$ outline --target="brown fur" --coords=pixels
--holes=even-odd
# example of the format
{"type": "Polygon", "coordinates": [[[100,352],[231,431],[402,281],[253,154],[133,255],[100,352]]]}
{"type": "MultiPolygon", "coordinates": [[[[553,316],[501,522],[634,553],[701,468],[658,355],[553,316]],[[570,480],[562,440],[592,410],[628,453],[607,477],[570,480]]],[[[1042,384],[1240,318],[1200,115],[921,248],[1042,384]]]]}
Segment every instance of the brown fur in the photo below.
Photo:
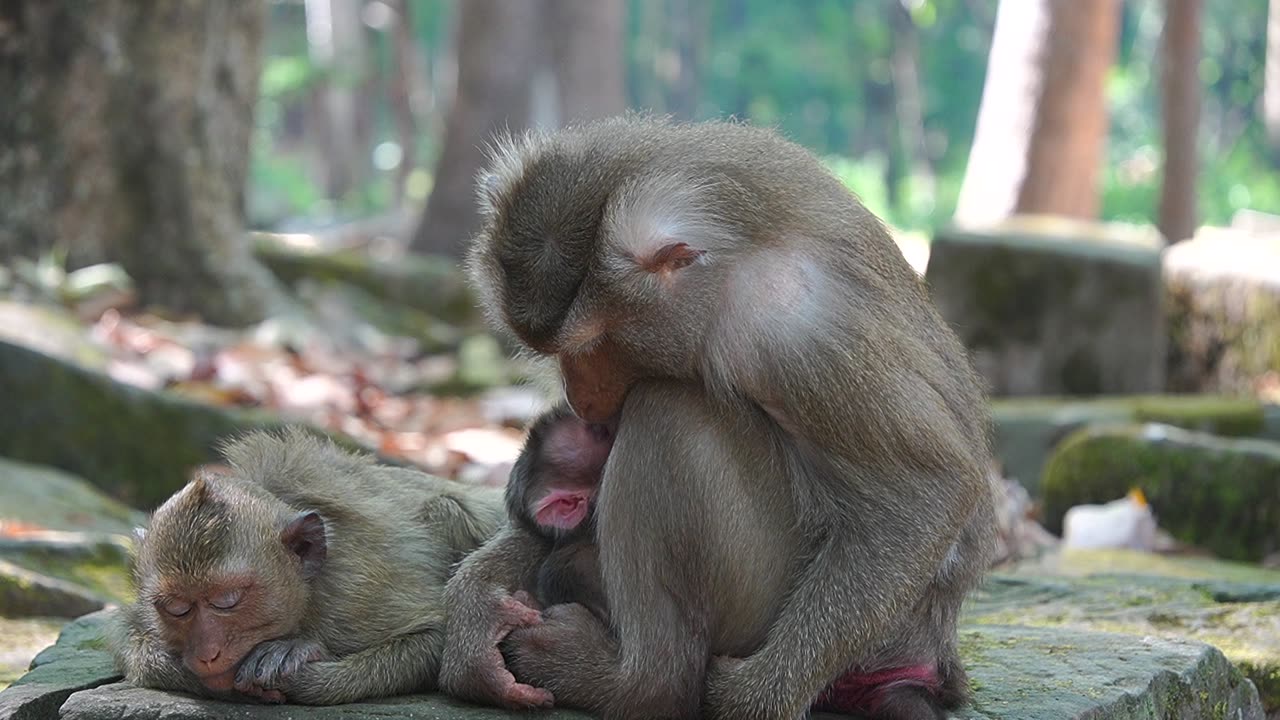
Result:
{"type": "Polygon", "coordinates": [[[494,533],[503,516],[498,493],[466,487],[409,470],[378,465],[295,429],[280,436],[255,432],[225,447],[230,473],[201,475],[158,509],[137,546],[133,574],[138,600],[124,609],[113,643],[119,668],[136,684],[237,700],[259,699],[315,704],[330,704],[434,688],[445,623],[442,590],[453,565],[494,533]],[[228,688],[225,672],[213,689],[193,671],[192,642],[225,641],[216,664],[230,666],[237,682],[228,688]],[[249,588],[233,611],[218,611],[201,600],[220,592],[229,575],[248,578],[249,588]],[[317,543],[295,553],[283,540],[299,518],[317,543]],[[191,599],[192,615],[173,619],[162,609],[167,597],[191,599]]]}
{"type": "MultiPolygon", "coordinates": [[[[980,385],[963,350],[883,227],[810,153],[768,131],[730,123],[680,125],[626,117],[500,143],[484,190],[485,222],[468,261],[492,319],[533,351],[558,356],[571,406],[588,421],[622,415],[597,506],[599,558],[612,622],[607,629],[572,605],[549,609],[546,619],[515,630],[507,640],[508,662],[520,681],[552,690],[558,701],[614,717],[798,718],[822,689],[840,673],[936,662],[945,690],[935,703],[957,705],[966,685],[956,650],[956,623],[961,601],[986,569],[993,543],[993,504],[983,470],[988,457],[988,418],[980,385]]],[[[467,560],[447,596],[465,606],[471,594],[524,588],[537,548],[509,534],[467,560]]],[[[442,689],[474,699],[501,701],[477,657],[487,651],[481,602],[449,629],[442,689]]]]}

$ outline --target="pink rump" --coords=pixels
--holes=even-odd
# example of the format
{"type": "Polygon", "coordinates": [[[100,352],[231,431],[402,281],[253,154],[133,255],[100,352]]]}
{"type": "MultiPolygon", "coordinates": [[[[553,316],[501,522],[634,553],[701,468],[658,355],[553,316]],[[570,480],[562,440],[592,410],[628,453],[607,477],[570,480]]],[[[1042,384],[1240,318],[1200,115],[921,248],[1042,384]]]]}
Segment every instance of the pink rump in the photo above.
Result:
{"type": "Polygon", "coordinates": [[[886,669],[870,673],[851,671],[837,678],[814,702],[811,707],[817,711],[850,714],[863,714],[876,711],[884,700],[889,690],[904,686],[912,686],[935,695],[941,690],[941,680],[934,664],[923,664],[886,669]]]}

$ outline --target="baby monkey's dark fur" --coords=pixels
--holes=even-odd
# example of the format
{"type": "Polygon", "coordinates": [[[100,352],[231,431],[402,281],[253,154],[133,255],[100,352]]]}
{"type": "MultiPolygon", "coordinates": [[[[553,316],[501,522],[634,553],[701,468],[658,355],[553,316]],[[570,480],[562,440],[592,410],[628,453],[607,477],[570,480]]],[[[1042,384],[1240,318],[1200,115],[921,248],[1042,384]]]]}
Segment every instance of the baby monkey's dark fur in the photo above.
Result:
{"type": "Polygon", "coordinates": [[[531,426],[522,451],[511,472],[506,491],[507,510],[512,521],[551,541],[553,545],[538,570],[534,591],[536,600],[543,606],[574,602],[582,604],[607,622],[608,613],[600,578],[595,535],[595,499],[612,441],[613,429],[604,424],[588,424],[574,416],[567,406],[562,404],[544,414],[531,426]],[[568,528],[538,522],[537,516],[538,503],[553,491],[578,492],[587,504],[587,510],[580,521],[568,528]]]}

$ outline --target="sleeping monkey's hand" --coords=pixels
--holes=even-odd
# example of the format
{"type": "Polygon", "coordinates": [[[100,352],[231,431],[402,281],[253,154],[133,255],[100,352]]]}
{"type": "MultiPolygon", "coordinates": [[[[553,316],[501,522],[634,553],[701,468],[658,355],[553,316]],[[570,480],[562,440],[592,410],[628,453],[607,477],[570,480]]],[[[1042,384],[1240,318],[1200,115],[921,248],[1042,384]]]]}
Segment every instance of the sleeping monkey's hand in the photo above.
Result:
{"type": "Polygon", "coordinates": [[[264,642],[254,648],[240,665],[235,679],[235,690],[266,702],[283,702],[287,699],[284,690],[285,681],[309,662],[331,659],[330,655],[324,647],[316,642],[299,638],[286,638],[264,642]]]}

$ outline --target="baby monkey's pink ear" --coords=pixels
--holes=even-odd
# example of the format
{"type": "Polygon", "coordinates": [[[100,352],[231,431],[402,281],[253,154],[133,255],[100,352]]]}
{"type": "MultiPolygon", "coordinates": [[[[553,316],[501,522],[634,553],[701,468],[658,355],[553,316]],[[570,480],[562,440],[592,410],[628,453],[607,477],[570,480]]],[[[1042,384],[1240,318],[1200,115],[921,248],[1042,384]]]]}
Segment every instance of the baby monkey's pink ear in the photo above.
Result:
{"type": "Polygon", "coordinates": [[[704,250],[694,248],[683,242],[675,242],[664,245],[654,252],[644,264],[645,269],[650,272],[673,271],[686,267],[692,264],[705,254],[704,250]]]}
{"type": "Polygon", "coordinates": [[[590,502],[593,494],[590,490],[553,488],[535,504],[533,510],[534,518],[538,525],[564,530],[570,530],[579,526],[585,519],[590,508],[590,502]]]}

